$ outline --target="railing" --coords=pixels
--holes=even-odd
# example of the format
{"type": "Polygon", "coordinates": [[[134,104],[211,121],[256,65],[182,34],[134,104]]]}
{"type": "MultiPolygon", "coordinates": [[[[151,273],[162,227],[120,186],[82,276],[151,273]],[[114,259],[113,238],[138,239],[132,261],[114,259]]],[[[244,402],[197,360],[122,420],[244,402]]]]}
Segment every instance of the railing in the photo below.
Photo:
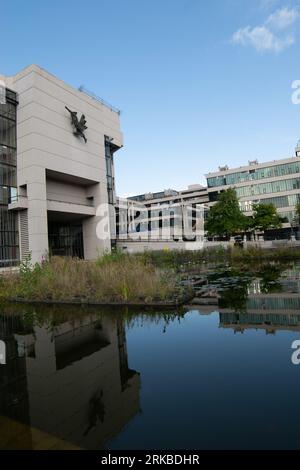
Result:
{"type": "MultiPolygon", "coordinates": [[[[62,203],[66,204],[79,205],[89,207],[94,207],[94,203],[93,201],[89,202],[77,201],[77,202],[66,200],[55,199],[51,198],[47,198],[47,201],[62,203]]],[[[17,196],[10,197],[9,200],[9,204],[16,203],[22,201],[27,201],[28,199],[28,197],[23,195],[15,195],[17,196]]]]}
{"type": "Polygon", "coordinates": [[[52,197],[51,199],[47,198],[47,201],[62,203],[66,204],[79,205],[89,207],[94,207],[94,203],[91,201],[90,203],[86,202],[77,202],[65,200],[53,199],[52,197]]]}
{"type": "Polygon", "coordinates": [[[9,204],[18,202],[22,200],[26,200],[28,199],[27,196],[23,195],[17,195],[9,197],[8,202],[9,204]]]}
{"type": "Polygon", "coordinates": [[[107,107],[112,111],[117,113],[119,116],[121,113],[121,111],[117,108],[112,105],[111,104],[100,97],[98,96],[94,93],[88,90],[82,85],[77,89],[81,92],[83,92],[85,93],[91,98],[99,102],[103,105],[107,107]]]}

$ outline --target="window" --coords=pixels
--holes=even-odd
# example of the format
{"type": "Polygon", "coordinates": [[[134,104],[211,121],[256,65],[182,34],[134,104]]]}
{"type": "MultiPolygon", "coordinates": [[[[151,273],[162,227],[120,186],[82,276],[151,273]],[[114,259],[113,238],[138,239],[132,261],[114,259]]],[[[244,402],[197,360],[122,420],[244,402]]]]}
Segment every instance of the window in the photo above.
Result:
{"type": "Polygon", "coordinates": [[[106,172],[107,181],[108,203],[113,205],[114,201],[114,187],[113,166],[113,151],[110,139],[107,137],[105,137],[105,150],[106,172]]]}
{"type": "Polygon", "coordinates": [[[209,188],[213,187],[217,187],[225,185],[231,185],[242,182],[247,181],[278,177],[288,175],[296,174],[300,173],[300,162],[297,161],[292,163],[286,163],[275,165],[268,167],[252,169],[247,172],[240,172],[232,173],[222,176],[207,178],[207,183],[209,188]]]}
{"type": "Polygon", "coordinates": [[[0,267],[11,266],[18,264],[19,258],[18,235],[16,213],[8,211],[8,205],[11,200],[16,197],[17,192],[16,171],[16,112],[17,102],[16,95],[13,91],[6,90],[6,104],[0,104],[0,267]]]}

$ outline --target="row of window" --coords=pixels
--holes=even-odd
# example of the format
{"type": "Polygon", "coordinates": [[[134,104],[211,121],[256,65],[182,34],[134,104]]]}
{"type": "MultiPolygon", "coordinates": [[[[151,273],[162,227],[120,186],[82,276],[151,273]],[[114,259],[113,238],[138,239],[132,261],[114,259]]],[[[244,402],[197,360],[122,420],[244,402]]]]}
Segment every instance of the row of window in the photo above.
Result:
{"type": "Polygon", "coordinates": [[[247,186],[236,188],[235,187],[238,198],[243,197],[280,192],[293,190],[300,189],[300,178],[291,178],[293,179],[275,181],[268,183],[264,183],[256,184],[251,186],[247,186]]]}
{"type": "Polygon", "coordinates": [[[164,209],[160,210],[146,211],[145,213],[147,218],[153,218],[169,216],[175,216],[173,215],[181,216],[182,214],[182,208],[180,207],[175,207],[171,209],[173,210],[164,209]]]}
{"type": "Polygon", "coordinates": [[[129,197],[129,199],[137,201],[146,201],[149,199],[160,199],[166,197],[166,196],[169,197],[178,195],[178,192],[170,189],[170,190],[158,192],[156,193],[151,193],[139,195],[137,196],[129,197]]]}
{"type": "MultiPolygon", "coordinates": [[[[7,205],[12,201],[16,200],[17,196],[17,188],[15,187],[4,186],[0,186],[0,204],[5,204],[7,205]]],[[[0,166],[1,168],[1,164],[0,166]]]]}
{"type": "Polygon", "coordinates": [[[113,205],[114,201],[114,187],[113,166],[113,152],[109,141],[106,137],[105,142],[105,151],[106,169],[107,185],[108,199],[108,203],[113,205]]]}
{"type": "Polygon", "coordinates": [[[265,178],[271,178],[289,175],[292,174],[300,173],[300,161],[295,161],[295,162],[277,165],[269,167],[248,170],[248,171],[233,173],[216,177],[207,178],[207,183],[209,188],[236,184],[249,181],[259,180],[265,178]]]}
{"type": "Polygon", "coordinates": [[[15,231],[0,231],[0,246],[13,247],[18,245],[18,233],[15,231]]]}
{"type": "Polygon", "coordinates": [[[16,196],[17,191],[16,186],[16,105],[16,94],[6,89],[6,103],[0,105],[0,266],[8,266],[17,264],[19,259],[18,235],[17,226],[17,217],[15,213],[9,212],[7,206],[11,199],[16,196]]]}
{"type": "Polygon", "coordinates": [[[12,186],[16,187],[17,186],[16,179],[16,168],[13,166],[4,164],[0,164],[0,186],[12,186]]]}
{"type": "Polygon", "coordinates": [[[282,298],[278,297],[265,299],[265,297],[261,298],[255,297],[257,298],[252,298],[247,303],[248,307],[258,309],[266,308],[274,310],[278,309],[283,310],[296,310],[300,309],[300,298],[286,298],[288,297],[282,298]]]}
{"type": "Polygon", "coordinates": [[[295,216],[295,211],[288,211],[286,212],[281,212],[280,215],[283,219],[288,221],[290,223],[292,222],[295,216]]]}
{"type": "Polygon", "coordinates": [[[19,260],[19,248],[16,246],[0,246],[0,267],[4,267],[11,266],[18,264],[19,260]]]}
{"type": "Polygon", "coordinates": [[[49,250],[51,255],[72,256],[84,258],[83,239],[82,228],[82,224],[76,225],[69,224],[64,225],[57,223],[49,223],[48,227],[49,245],[49,250]]]}
{"type": "Polygon", "coordinates": [[[17,96],[16,92],[13,91],[9,89],[6,89],[6,101],[13,104],[15,107],[18,103],[17,100],[17,96]]]}
{"type": "Polygon", "coordinates": [[[6,103],[1,104],[0,111],[0,117],[3,118],[7,118],[13,121],[16,121],[16,108],[15,104],[9,101],[6,101],[6,103]]]}
{"type": "Polygon", "coordinates": [[[5,146],[0,144],[0,163],[3,163],[9,165],[16,165],[16,150],[5,146]]]}
{"type": "MultiPolygon", "coordinates": [[[[0,115],[0,144],[15,149],[16,147],[16,134],[15,129],[16,125],[15,121],[12,120],[4,117],[0,115]]],[[[3,105],[0,105],[0,110],[3,105]]]]}
{"type": "Polygon", "coordinates": [[[256,199],[258,200],[244,201],[240,201],[239,205],[240,203],[241,210],[246,212],[248,211],[252,211],[253,209],[253,204],[259,203],[266,204],[274,204],[276,208],[291,207],[295,208],[294,207],[299,203],[300,203],[300,193],[295,195],[282,196],[267,198],[262,200],[256,199]]]}
{"type": "MultiPolygon", "coordinates": [[[[280,325],[296,325],[300,323],[300,315],[293,315],[274,313],[276,314],[269,313],[259,314],[261,313],[242,314],[242,315],[234,313],[220,313],[220,318],[222,323],[241,323],[241,319],[244,324],[264,324],[268,319],[268,323],[280,325]]],[[[254,308],[258,310],[263,310],[267,303],[267,307],[271,310],[284,310],[285,302],[287,300],[297,300],[294,304],[290,304],[293,308],[290,310],[297,310],[297,306],[299,305],[299,299],[289,299],[277,297],[268,299],[265,296],[261,297],[255,297],[248,299],[247,304],[248,308],[254,308]],[[269,305],[269,299],[271,302],[269,305]]]]}
{"type": "Polygon", "coordinates": [[[5,232],[5,231],[9,232],[16,231],[16,217],[14,212],[8,211],[8,209],[6,205],[0,205],[0,232],[5,232]]]}
{"type": "Polygon", "coordinates": [[[4,267],[14,265],[18,263],[19,258],[18,237],[17,226],[17,222],[15,213],[9,212],[6,206],[0,206],[0,267],[4,267]]]}

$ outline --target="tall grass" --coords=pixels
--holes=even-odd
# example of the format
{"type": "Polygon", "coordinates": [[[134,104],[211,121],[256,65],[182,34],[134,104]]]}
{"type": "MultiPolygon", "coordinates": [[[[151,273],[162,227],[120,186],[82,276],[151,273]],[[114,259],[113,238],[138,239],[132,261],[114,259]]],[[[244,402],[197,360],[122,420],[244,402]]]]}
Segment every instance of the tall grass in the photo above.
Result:
{"type": "Polygon", "coordinates": [[[27,264],[21,266],[20,272],[3,277],[0,284],[0,297],[5,298],[20,298],[43,301],[48,300],[63,300],[67,301],[79,299],[83,299],[110,303],[121,302],[132,302],[136,301],[149,303],[156,300],[172,299],[176,291],[176,276],[169,271],[157,268],[139,258],[121,254],[103,255],[95,262],[89,262],[67,257],[54,257],[40,265],[31,266],[27,264]]]}
{"type": "Polygon", "coordinates": [[[179,273],[193,267],[199,270],[206,263],[218,264],[227,263],[241,267],[245,265],[249,267],[261,262],[274,260],[278,261],[300,259],[300,250],[295,248],[280,248],[272,250],[267,250],[252,247],[247,249],[217,247],[194,252],[188,251],[171,251],[147,252],[135,255],[130,255],[119,252],[104,255],[94,262],[89,262],[67,257],[54,257],[39,264],[34,265],[28,260],[21,265],[19,273],[0,276],[0,301],[13,298],[43,301],[68,301],[77,300],[96,301],[106,303],[150,303],[157,301],[172,300],[181,296],[183,292],[179,282],[179,273]]]}

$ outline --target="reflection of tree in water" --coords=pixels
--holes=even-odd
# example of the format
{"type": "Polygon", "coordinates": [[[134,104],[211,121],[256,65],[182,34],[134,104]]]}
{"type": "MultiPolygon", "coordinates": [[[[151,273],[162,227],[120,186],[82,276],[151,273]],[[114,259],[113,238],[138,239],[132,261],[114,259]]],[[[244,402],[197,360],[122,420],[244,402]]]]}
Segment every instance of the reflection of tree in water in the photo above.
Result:
{"type": "Polygon", "coordinates": [[[254,279],[259,279],[259,284],[260,292],[265,294],[270,293],[281,292],[283,288],[280,280],[283,272],[289,265],[267,263],[254,267],[250,266],[247,274],[241,272],[236,269],[230,269],[221,273],[216,273],[212,276],[213,282],[217,287],[220,296],[219,305],[222,308],[230,308],[236,311],[245,312],[248,295],[248,289],[254,279]]]}
{"type": "Polygon", "coordinates": [[[228,268],[228,269],[215,272],[208,276],[209,284],[217,289],[219,296],[219,306],[222,308],[230,308],[236,311],[245,311],[248,294],[248,287],[251,282],[252,278],[249,274],[240,272],[242,271],[232,268],[228,268]]]}
{"type": "Polygon", "coordinates": [[[267,264],[262,266],[258,272],[258,276],[260,279],[260,288],[262,293],[281,292],[283,288],[280,282],[280,278],[282,273],[286,267],[282,265],[278,264],[267,264]]]}
{"type": "Polygon", "coordinates": [[[163,322],[162,327],[162,332],[166,333],[168,326],[172,323],[176,321],[180,323],[185,314],[186,310],[179,307],[176,311],[172,310],[171,312],[167,311],[161,311],[157,312],[152,309],[149,309],[149,312],[143,312],[139,311],[139,315],[134,314],[133,311],[130,315],[129,312],[126,317],[126,326],[129,330],[135,327],[142,327],[151,323],[158,325],[163,322]]]}
{"type": "Polygon", "coordinates": [[[89,425],[85,432],[84,431],[84,436],[85,436],[91,431],[89,430],[93,429],[97,424],[99,420],[102,424],[104,422],[105,412],[105,406],[103,400],[103,390],[99,390],[91,399],[90,398],[88,415],[89,425]]]}
{"type": "Polygon", "coordinates": [[[224,289],[221,294],[219,301],[219,306],[222,308],[230,308],[235,311],[244,312],[246,311],[246,304],[248,296],[248,288],[249,282],[243,282],[240,286],[236,286],[232,288],[224,289]]]}

